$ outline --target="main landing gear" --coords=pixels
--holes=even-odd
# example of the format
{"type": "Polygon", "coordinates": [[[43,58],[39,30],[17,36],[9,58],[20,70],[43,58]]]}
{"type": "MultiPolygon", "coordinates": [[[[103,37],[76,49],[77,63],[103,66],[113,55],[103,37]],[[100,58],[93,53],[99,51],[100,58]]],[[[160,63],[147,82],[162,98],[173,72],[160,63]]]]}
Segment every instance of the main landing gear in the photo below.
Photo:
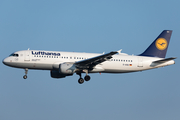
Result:
{"type": "Polygon", "coordinates": [[[81,78],[81,73],[77,73],[80,77],[78,81],[79,85],[80,84],[84,83],[84,79],[85,81],[89,81],[90,80],[90,76],[88,75],[88,71],[87,70],[83,70],[85,73],[86,71],[86,75],[83,80],[82,76],[81,78]]]}
{"type": "Polygon", "coordinates": [[[79,85],[80,84],[84,83],[84,80],[87,81],[91,80],[90,79],[90,76],[88,75],[85,76],[83,80],[82,76],[81,78],[81,74],[80,77],[78,81],[79,85]]]}
{"type": "Polygon", "coordinates": [[[28,68],[25,68],[25,75],[22,77],[25,79],[27,79],[28,68]]]}

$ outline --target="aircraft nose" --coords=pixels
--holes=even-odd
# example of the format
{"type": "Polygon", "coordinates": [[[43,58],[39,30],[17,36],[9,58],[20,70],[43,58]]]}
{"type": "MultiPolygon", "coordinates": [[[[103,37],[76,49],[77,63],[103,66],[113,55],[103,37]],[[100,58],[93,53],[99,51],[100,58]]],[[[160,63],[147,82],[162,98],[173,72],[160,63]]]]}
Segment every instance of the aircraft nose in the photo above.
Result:
{"type": "Polygon", "coordinates": [[[7,65],[8,63],[8,61],[6,57],[2,62],[3,62],[3,64],[7,65]]]}

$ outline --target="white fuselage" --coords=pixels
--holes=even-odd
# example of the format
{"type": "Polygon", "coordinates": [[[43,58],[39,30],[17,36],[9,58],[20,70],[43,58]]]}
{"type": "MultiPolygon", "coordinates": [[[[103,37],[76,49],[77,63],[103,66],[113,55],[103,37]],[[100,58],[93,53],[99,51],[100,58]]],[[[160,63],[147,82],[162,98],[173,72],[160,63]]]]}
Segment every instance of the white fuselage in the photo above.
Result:
{"type": "MultiPolygon", "coordinates": [[[[14,67],[26,69],[26,68],[31,69],[51,70],[58,70],[59,68],[59,64],[66,63],[76,63],[77,61],[81,61],[90,58],[95,57],[101,55],[101,54],[88,53],[68,52],[47,51],[36,50],[26,50],[22,51],[18,51],[18,52],[13,53],[18,55],[16,56],[10,56],[4,59],[3,63],[9,66],[14,67]]],[[[133,72],[151,69],[165,66],[175,64],[174,60],[171,60],[161,64],[151,63],[154,61],[161,60],[162,58],[151,57],[137,56],[121,54],[121,53],[117,55],[113,55],[111,59],[108,60],[95,66],[93,70],[88,72],[93,73],[99,72],[106,73],[120,73],[133,72]]]]}

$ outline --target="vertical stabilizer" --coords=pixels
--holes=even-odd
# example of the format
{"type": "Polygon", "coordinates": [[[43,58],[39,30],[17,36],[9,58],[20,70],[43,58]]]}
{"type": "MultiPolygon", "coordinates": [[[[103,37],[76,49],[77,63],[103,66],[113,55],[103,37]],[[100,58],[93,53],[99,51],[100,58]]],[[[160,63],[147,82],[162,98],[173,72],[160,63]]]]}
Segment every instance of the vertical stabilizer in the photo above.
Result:
{"type": "Polygon", "coordinates": [[[154,41],[143,53],[138,56],[143,56],[156,57],[165,58],[168,47],[172,32],[172,30],[164,30],[154,41]]]}

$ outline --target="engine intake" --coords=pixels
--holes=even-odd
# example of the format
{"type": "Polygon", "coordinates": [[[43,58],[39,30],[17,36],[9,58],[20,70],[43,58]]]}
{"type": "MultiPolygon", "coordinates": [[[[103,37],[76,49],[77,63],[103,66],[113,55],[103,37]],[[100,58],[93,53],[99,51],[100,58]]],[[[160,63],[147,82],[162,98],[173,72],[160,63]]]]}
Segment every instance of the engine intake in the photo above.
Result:
{"type": "Polygon", "coordinates": [[[71,74],[71,75],[75,72],[76,68],[74,64],[75,63],[62,63],[64,64],[60,64],[59,67],[59,73],[63,74],[67,74],[67,75],[71,74]]]}

